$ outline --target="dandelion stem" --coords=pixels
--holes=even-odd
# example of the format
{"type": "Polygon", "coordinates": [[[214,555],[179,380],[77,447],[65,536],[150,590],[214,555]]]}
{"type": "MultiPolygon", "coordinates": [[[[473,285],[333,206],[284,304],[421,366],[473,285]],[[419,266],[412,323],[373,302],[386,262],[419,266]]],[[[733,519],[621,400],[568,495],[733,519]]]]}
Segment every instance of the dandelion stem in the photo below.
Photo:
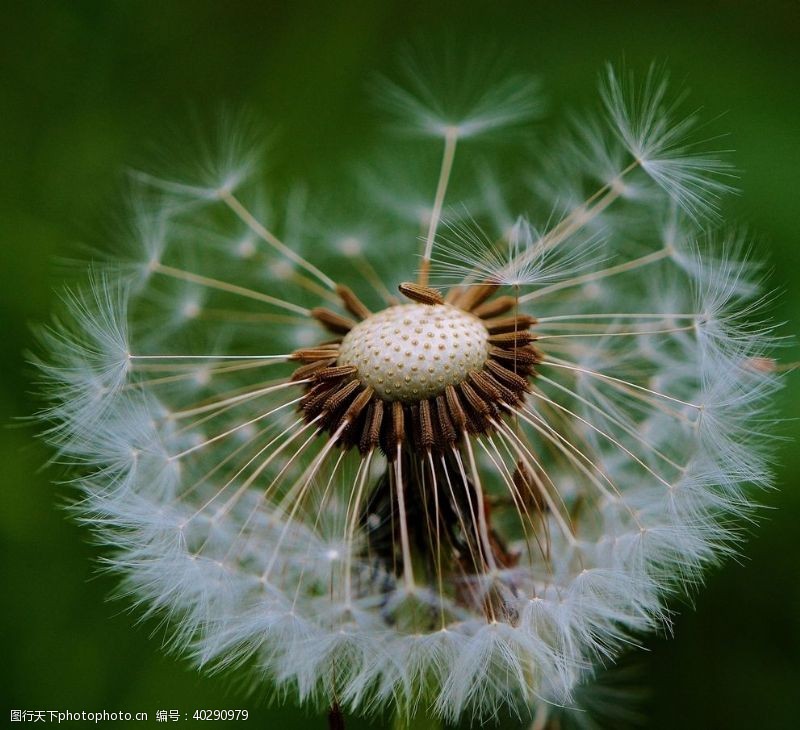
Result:
{"type": "Polygon", "coordinates": [[[282,389],[306,384],[307,380],[283,382],[273,386],[269,386],[255,390],[247,391],[238,395],[219,400],[203,405],[181,411],[176,411],[170,414],[170,417],[175,420],[208,412],[208,411],[221,408],[231,404],[236,404],[256,398],[282,389]]]}
{"type": "Polygon", "coordinates": [[[151,266],[151,271],[187,281],[211,288],[267,303],[308,317],[311,313],[307,308],[243,287],[216,279],[204,276],[155,262],[151,266]]]}
{"type": "Polygon", "coordinates": [[[172,355],[168,354],[160,355],[136,355],[130,354],[128,359],[135,360],[237,360],[262,361],[266,360],[275,361],[279,360],[286,361],[292,357],[291,353],[287,354],[275,355],[209,355],[205,354],[195,355],[172,355]]]}
{"type": "Polygon", "coordinates": [[[550,357],[543,360],[539,363],[565,369],[603,379],[623,385],[682,405],[697,409],[702,409],[701,405],[696,404],[673,397],[668,395],[622,379],[593,370],[569,364],[568,362],[560,359],[550,357]]]}
{"type": "Polygon", "coordinates": [[[335,290],[335,282],[304,258],[291,249],[254,217],[252,213],[229,191],[223,190],[219,194],[222,201],[261,239],[293,261],[317,278],[330,289],[335,290]]]}
{"type": "Polygon", "coordinates": [[[381,298],[389,305],[396,303],[396,299],[384,284],[380,278],[374,267],[370,262],[362,253],[352,258],[353,265],[357,268],[359,272],[381,298]]]}
{"type": "Polygon", "coordinates": [[[231,428],[221,433],[215,435],[171,457],[171,460],[179,459],[187,455],[205,447],[238,431],[260,421],[289,406],[299,402],[304,396],[300,396],[247,421],[242,422],[231,428]]]}
{"type": "Polygon", "coordinates": [[[492,421],[499,434],[516,453],[518,458],[524,463],[541,497],[546,504],[566,540],[572,545],[577,544],[573,528],[562,515],[560,506],[556,503],[538,474],[542,474],[557,494],[566,512],[563,499],[545,470],[522,439],[506,424],[501,421],[492,421]]]}
{"type": "Polygon", "coordinates": [[[425,243],[425,247],[418,277],[418,284],[427,285],[432,253],[433,243],[441,217],[442,210],[455,154],[458,136],[458,128],[450,127],[445,134],[445,143],[439,177],[425,243]]]}
{"type": "Polygon", "coordinates": [[[661,260],[669,256],[672,252],[668,246],[654,252],[611,267],[568,279],[534,291],[520,297],[519,302],[522,303],[548,295],[557,291],[633,270],[661,260]]]}
{"type": "MultiPolygon", "coordinates": [[[[456,495],[446,460],[443,456],[441,459],[442,470],[445,476],[448,489],[456,515],[471,557],[476,566],[483,563],[482,552],[480,542],[476,543],[472,538],[474,531],[470,529],[459,505],[459,501],[456,495]]],[[[457,458],[457,452],[454,448],[452,453],[459,465],[459,470],[463,471],[462,463],[457,458]]],[[[471,501],[468,500],[472,512],[471,501]]],[[[471,523],[475,523],[474,516],[471,523]]]]}
{"type": "Polygon", "coordinates": [[[478,439],[477,442],[496,469],[509,493],[519,520],[524,536],[524,542],[529,559],[533,560],[531,549],[531,540],[536,541],[543,556],[546,554],[537,536],[531,534],[528,526],[534,526],[534,519],[524,502],[522,496],[513,481],[513,476],[509,471],[497,446],[491,436],[485,439],[491,445],[491,451],[482,440],[478,439]]]}
{"type": "Polygon", "coordinates": [[[677,319],[693,319],[698,317],[698,313],[598,313],[557,315],[537,318],[536,326],[546,323],[576,320],[599,319],[677,319]]]}
{"type": "Polygon", "coordinates": [[[671,489],[671,484],[652,469],[641,459],[634,454],[631,450],[626,447],[617,439],[588,420],[580,416],[574,411],[569,409],[544,395],[542,392],[535,388],[531,390],[531,395],[544,401],[550,405],[566,413],[583,424],[615,446],[666,487],[671,489]]]}
{"type": "MultiPolygon", "coordinates": [[[[608,403],[607,408],[601,408],[598,404],[594,403],[563,385],[547,377],[542,375],[540,380],[549,384],[561,391],[574,398],[595,412],[615,426],[677,470],[680,471],[681,466],[667,456],[646,439],[641,436],[636,429],[626,425],[618,418],[613,415],[613,410],[608,403]]],[[[592,392],[597,396],[596,388],[592,392]]]]}
{"type": "Polygon", "coordinates": [[[476,500],[477,520],[477,527],[480,539],[484,549],[486,564],[490,570],[495,571],[497,567],[493,554],[492,547],[486,516],[484,495],[479,473],[470,439],[465,434],[464,441],[467,452],[476,500]]]}
{"type": "Polygon", "coordinates": [[[369,474],[374,451],[370,451],[362,460],[359,465],[355,480],[357,487],[355,493],[348,502],[344,539],[346,548],[344,574],[344,582],[345,600],[348,606],[352,603],[352,562],[355,549],[355,533],[361,509],[361,501],[369,474]]]}
{"type": "Polygon", "coordinates": [[[306,324],[308,320],[302,317],[289,315],[238,310],[209,308],[203,308],[196,318],[206,321],[240,322],[255,323],[269,323],[293,325],[301,325],[306,324]]]}
{"type": "Polygon", "coordinates": [[[410,543],[407,520],[407,513],[405,503],[405,485],[403,481],[402,468],[401,464],[402,454],[401,444],[398,444],[394,464],[395,483],[400,523],[401,547],[403,559],[403,579],[407,590],[412,591],[414,590],[413,564],[412,564],[410,543]]]}
{"type": "Polygon", "coordinates": [[[586,337],[597,337],[630,336],[665,334],[696,330],[695,324],[687,326],[647,330],[615,332],[609,331],[602,332],[582,333],[554,334],[550,335],[546,334],[541,335],[537,335],[537,341],[544,340],[586,337]]]}
{"type": "Polygon", "coordinates": [[[636,159],[562,219],[553,229],[549,231],[519,256],[510,261],[500,275],[524,265],[534,256],[540,256],[542,252],[559,244],[589,223],[620,197],[625,192],[621,180],[640,165],[640,160],[636,159]]]}

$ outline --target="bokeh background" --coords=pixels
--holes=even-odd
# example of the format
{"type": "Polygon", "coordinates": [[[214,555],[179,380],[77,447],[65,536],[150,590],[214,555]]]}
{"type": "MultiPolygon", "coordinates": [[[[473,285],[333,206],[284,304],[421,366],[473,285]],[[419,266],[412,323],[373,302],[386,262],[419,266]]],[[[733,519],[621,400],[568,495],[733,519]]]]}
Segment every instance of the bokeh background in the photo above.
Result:
{"type": "MultiPolygon", "coordinates": [[[[122,603],[107,601],[114,580],[96,573],[98,551],[60,509],[68,490],[49,483],[55,472],[41,467],[49,455],[23,420],[36,408],[25,350],[33,344],[28,324],[46,319],[58,302],[55,291],[66,275],[58,262],[77,254],[83,241],[96,241],[120,209],[118,196],[123,172],[192,109],[222,103],[245,104],[282,132],[273,172],[278,179],[318,170],[357,146],[362,131],[375,123],[364,103],[366,81],[374,70],[388,69],[400,41],[423,34],[433,44],[444,33],[479,44],[488,38],[513,50],[522,67],[542,74],[554,109],[591,99],[601,64],[624,57],[630,67],[643,69],[654,59],[666,61],[676,79],[684,79],[709,116],[721,113],[741,172],[741,196],[729,207],[732,215],[758,232],[758,251],[774,268],[770,284],[782,292],[773,313],[791,336],[800,319],[800,3],[793,1],[513,2],[490,4],[480,0],[444,3],[380,0],[353,3],[175,0],[129,2],[110,0],[3,2],[0,54],[0,622],[0,717],[7,722],[9,708],[144,711],[247,707],[252,728],[323,728],[325,720],[292,707],[269,706],[257,695],[242,699],[231,680],[200,676],[182,660],[162,653],[163,630],[154,624],[137,625],[122,603]]],[[[800,449],[791,440],[800,427],[788,419],[781,429],[787,440],[779,453],[778,491],[768,494],[761,524],[753,529],[745,557],[714,572],[693,606],[681,606],[672,639],[653,638],[638,660],[640,684],[650,692],[643,706],[647,728],[778,730],[800,726],[797,696],[800,685],[800,449]]],[[[792,419],[800,413],[800,372],[789,376],[779,404],[782,417],[792,419]]],[[[792,344],[781,355],[788,363],[799,358],[792,344]]]]}

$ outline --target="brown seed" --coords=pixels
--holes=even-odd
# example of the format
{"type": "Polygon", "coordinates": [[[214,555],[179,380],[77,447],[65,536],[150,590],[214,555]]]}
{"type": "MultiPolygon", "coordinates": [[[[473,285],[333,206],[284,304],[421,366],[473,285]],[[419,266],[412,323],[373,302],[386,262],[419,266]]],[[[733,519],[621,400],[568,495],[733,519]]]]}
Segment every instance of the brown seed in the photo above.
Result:
{"type": "Polygon", "coordinates": [[[490,359],[485,362],[486,369],[490,371],[498,380],[514,390],[523,391],[527,391],[529,386],[528,382],[525,378],[503,366],[495,360],[490,359]]]}
{"type": "Polygon", "coordinates": [[[329,380],[338,379],[349,375],[353,375],[357,373],[358,369],[356,366],[333,366],[331,367],[327,367],[319,371],[314,377],[315,380],[329,380]]]}
{"type": "Polygon", "coordinates": [[[360,300],[351,289],[343,285],[336,285],[336,291],[346,309],[357,318],[361,320],[367,319],[372,313],[360,300]]]}
{"type": "Polygon", "coordinates": [[[503,349],[499,347],[490,347],[489,354],[491,357],[504,362],[511,362],[529,365],[536,364],[541,361],[541,354],[533,347],[527,346],[507,349],[503,349]]]}
{"type": "Polygon", "coordinates": [[[392,437],[395,445],[402,443],[405,439],[404,409],[402,403],[395,401],[392,404],[392,437]]]}
{"type": "Polygon", "coordinates": [[[325,400],[323,408],[327,411],[334,411],[347,401],[352,394],[361,387],[359,380],[353,380],[337,389],[325,400]]]}
{"type": "Polygon", "coordinates": [[[459,386],[459,388],[469,406],[476,412],[482,416],[486,416],[490,415],[490,407],[488,402],[482,397],[466,382],[462,382],[459,386]]]}
{"type": "Polygon", "coordinates": [[[359,443],[359,449],[362,454],[366,454],[380,444],[380,436],[384,410],[384,401],[377,399],[373,399],[369,405],[365,421],[361,439],[359,443]]]}
{"type": "Polygon", "coordinates": [[[483,433],[487,431],[489,426],[489,419],[493,415],[492,409],[487,401],[481,396],[466,382],[462,382],[458,387],[459,392],[468,406],[465,410],[467,430],[473,433],[483,433]]]}
{"type": "Polygon", "coordinates": [[[496,292],[499,287],[499,284],[483,284],[473,285],[465,289],[464,293],[457,299],[456,306],[458,306],[466,311],[471,311],[483,303],[496,292]]]}
{"type": "Polygon", "coordinates": [[[451,444],[456,441],[457,435],[448,410],[447,396],[443,395],[439,395],[436,399],[436,406],[438,421],[438,430],[440,438],[444,443],[439,445],[442,447],[451,444]]]}
{"type": "Polygon", "coordinates": [[[433,288],[421,285],[411,282],[402,282],[398,288],[401,293],[408,298],[414,301],[429,305],[440,305],[444,303],[444,299],[439,291],[433,288]]]}
{"type": "Polygon", "coordinates": [[[466,423],[466,415],[461,404],[457,391],[453,385],[448,385],[445,391],[445,396],[450,416],[454,425],[459,431],[463,429],[466,423]]]}
{"type": "Polygon", "coordinates": [[[325,402],[332,392],[339,388],[338,383],[327,381],[323,381],[310,388],[301,402],[301,408],[311,415],[316,416],[323,408],[325,402]]]}
{"type": "Polygon", "coordinates": [[[315,361],[302,365],[294,371],[291,377],[291,381],[299,381],[313,376],[315,372],[323,369],[335,363],[335,358],[330,358],[332,359],[315,361]]]}
{"type": "Polygon", "coordinates": [[[338,334],[345,334],[351,330],[356,324],[353,320],[323,307],[316,307],[311,310],[311,316],[316,319],[329,330],[338,334]]]}
{"type": "Polygon", "coordinates": [[[502,317],[486,320],[484,323],[490,334],[497,334],[516,331],[526,330],[536,323],[537,319],[529,315],[522,314],[502,317]]]}
{"type": "Polygon", "coordinates": [[[496,389],[501,393],[501,400],[506,403],[511,404],[518,404],[521,400],[521,392],[526,392],[518,389],[509,388],[498,380],[494,375],[484,372],[483,374],[492,385],[496,389]]]}
{"type": "Polygon", "coordinates": [[[350,405],[342,416],[342,421],[351,424],[355,421],[364,409],[370,402],[374,395],[374,390],[368,387],[360,393],[350,405]]]}
{"type": "Polygon", "coordinates": [[[513,309],[517,303],[517,299],[509,295],[505,295],[496,298],[474,307],[471,311],[475,316],[486,319],[499,316],[513,309]]]}
{"type": "Polygon", "coordinates": [[[336,358],[338,354],[338,343],[332,343],[328,345],[311,348],[304,348],[296,350],[292,353],[291,359],[298,360],[305,362],[311,362],[329,359],[331,357],[336,358]]]}
{"type": "Polygon", "coordinates": [[[457,286],[451,288],[447,293],[444,298],[446,303],[453,304],[460,297],[463,292],[463,288],[457,286]]]}
{"type": "Polygon", "coordinates": [[[503,333],[489,336],[488,341],[493,344],[500,346],[513,347],[528,344],[536,340],[536,335],[527,330],[503,333]]]}
{"type": "Polygon", "coordinates": [[[486,373],[477,371],[469,374],[468,379],[489,401],[496,402],[505,400],[503,392],[495,384],[486,373]]]}
{"type": "Polygon", "coordinates": [[[421,400],[419,407],[420,431],[420,442],[423,449],[430,449],[435,442],[430,400],[421,400]]]}

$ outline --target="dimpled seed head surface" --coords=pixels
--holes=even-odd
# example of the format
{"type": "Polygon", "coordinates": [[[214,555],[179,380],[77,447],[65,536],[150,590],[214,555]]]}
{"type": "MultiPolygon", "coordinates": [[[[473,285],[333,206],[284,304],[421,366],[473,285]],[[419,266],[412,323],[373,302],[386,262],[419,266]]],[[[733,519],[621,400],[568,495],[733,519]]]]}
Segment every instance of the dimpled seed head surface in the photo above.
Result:
{"type": "Polygon", "coordinates": [[[357,366],[359,380],[374,389],[379,398],[389,401],[413,402],[440,395],[447,385],[455,385],[463,381],[469,372],[481,369],[487,359],[489,347],[487,330],[478,318],[450,305],[405,304],[390,307],[361,322],[346,335],[340,347],[338,364],[357,366]]]}

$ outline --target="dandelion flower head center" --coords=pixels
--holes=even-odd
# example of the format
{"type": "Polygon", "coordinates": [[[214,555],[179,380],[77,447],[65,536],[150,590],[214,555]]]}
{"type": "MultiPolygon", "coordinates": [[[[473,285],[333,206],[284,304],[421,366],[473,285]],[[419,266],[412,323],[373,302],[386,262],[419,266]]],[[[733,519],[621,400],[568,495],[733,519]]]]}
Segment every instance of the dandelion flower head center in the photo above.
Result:
{"type": "Polygon", "coordinates": [[[412,303],[389,307],[361,322],[343,338],[337,364],[357,367],[360,383],[371,388],[385,401],[414,402],[441,394],[447,386],[462,383],[471,371],[481,370],[489,353],[488,330],[476,316],[448,304],[431,305],[412,303]]]}
{"type": "Polygon", "coordinates": [[[306,391],[298,406],[308,424],[314,423],[333,434],[335,440],[347,448],[357,445],[363,455],[378,447],[393,459],[404,445],[418,443],[431,450],[448,453],[469,433],[487,433],[495,428],[506,411],[521,404],[540,354],[532,344],[537,337],[530,329],[536,318],[518,313],[510,314],[516,300],[507,296],[492,298],[499,286],[491,284],[457,288],[444,297],[437,289],[405,281],[398,288],[412,303],[393,305],[374,314],[345,286],[336,287],[344,306],[358,321],[321,307],[310,313],[338,338],[293,352],[292,359],[303,363],[293,374],[294,381],[304,383],[306,391]]]}

